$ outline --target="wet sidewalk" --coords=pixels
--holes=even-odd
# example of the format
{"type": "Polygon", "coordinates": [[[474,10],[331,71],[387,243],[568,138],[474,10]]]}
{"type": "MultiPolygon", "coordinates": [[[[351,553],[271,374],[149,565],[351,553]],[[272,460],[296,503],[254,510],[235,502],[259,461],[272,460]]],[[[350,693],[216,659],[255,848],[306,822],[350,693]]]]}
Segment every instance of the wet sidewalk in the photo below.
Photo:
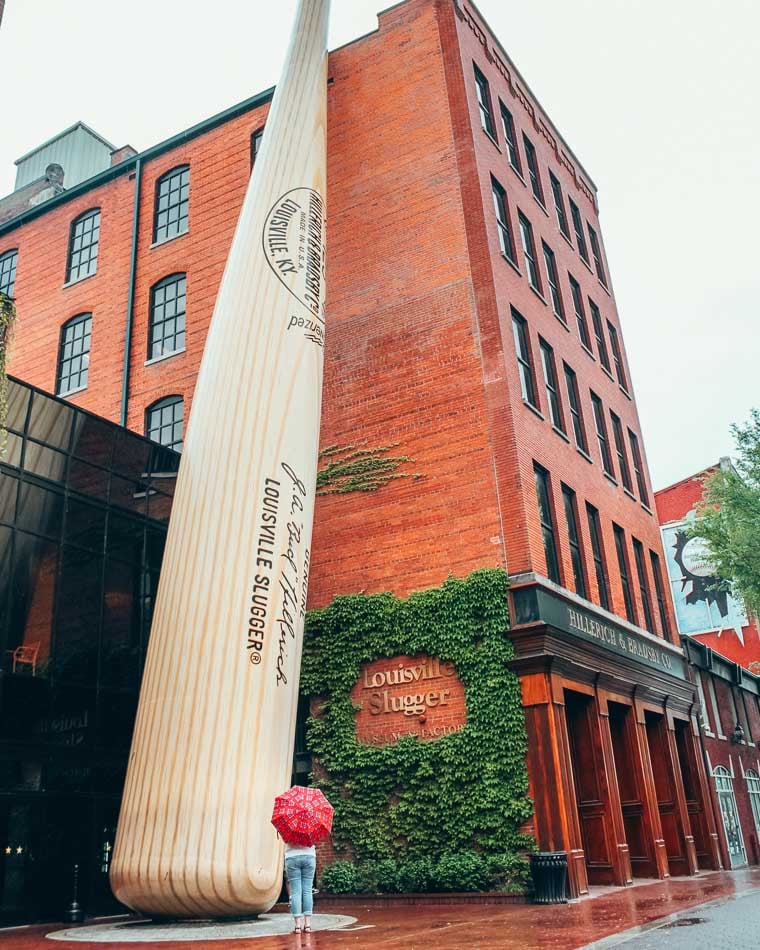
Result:
{"type": "MultiPolygon", "coordinates": [[[[550,906],[482,904],[384,904],[356,901],[319,901],[316,913],[346,915],[357,919],[345,930],[323,930],[307,935],[185,942],[166,941],[141,944],[166,950],[201,950],[244,950],[329,950],[343,948],[397,950],[491,950],[498,947],[518,950],[575,950],[615,933],[638,927],[709,901],[728,899],[760,888],[760,868],[733,872],[705,872],[694,878],[677,878],[664,882],[638,884],[632,887],[595,889],[591,897],[570,904],[550,906]]],[[[4,950],[63,950],[67,944],[44,939],[47,933],[67,928],[65,924],[40,927],[0,930],[0,944],[4,950]]],[[[80,941],[67,943],[74,950],[126,950],[140,945],[133,942],[85,943],[80,941]]]]}

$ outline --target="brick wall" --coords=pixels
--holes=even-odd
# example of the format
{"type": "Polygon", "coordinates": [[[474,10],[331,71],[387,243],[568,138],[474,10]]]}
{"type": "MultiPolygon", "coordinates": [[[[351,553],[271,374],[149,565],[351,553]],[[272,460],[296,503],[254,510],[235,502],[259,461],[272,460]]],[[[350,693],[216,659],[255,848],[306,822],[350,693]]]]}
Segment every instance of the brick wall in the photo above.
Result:
{"type": "MultiPolygon", "coordinates": [[[[355,446],[409,457],[403,475],[376,492],[322,495],[317,502],[310,594],[311,606],[323,605],[338,593],[389,589],[400,596],[484,566],[505,566],[513,574],[546,570],[533,478],[533,460],[549,469],[563,581],[574,588],[560,487],[563,481],[576,492],[590,598],[598,601],[584,501],[599,508],[614,611],[624,613],[611,527],[613,519],[626,529],[633,596],[639,601],[630,536],[662,555],[656,521],[649,511],[601,473],[588,392],[592,387],[629,428],[641,434],[634,402],[579,344],[566,272],[570,271],[599,306],[604,320],[620,328],[614,299],[558,231],[548,176],[550,167],[600,236],[593,185],[472,7],[450,0],[410,0],[380,15],[378,31],[330,54],[328,95],[328,329],[321,446],[355,446]],[[577,372],[591,461],[548,424],[542,381],[538,379],[543,420],[521,401],[509,306],[513,305],[527,318],[535,360],[539,334],[554,347],[568,433],[572,434],[562,369],[563,359],[577,372]],[[492,173],[506,189],[515,239],[517,208],[532,220],[539,255],[543,238],[556,254],[568,328],[528,286],[518,248],[519,275],[500,255],[489,180],[492,173]],[[514,113],[524,168],[523,130],[535,144],[546,203],[544,210],[506,161],[502,132],[498,148],[480,129],[472,70],[474,59],[488,78],[496,110],[501,98],[514,113]]],[[[249,174],[250,135],[265,122],[267,106],[262,103],[198,135],[180,137],[175,148],[143,161],[128,424],[142,433],[147,406],[166,395],[182,395],[187,417],[212,307],[249,174]],[[187,340],[185,353],[147,364],[150,290],[156,281],[177,271],[187,274],[187,340]],[[190,165],[190,221],[188,233],[152,248],[153,200],[157,178],[185,162],[190,165]]],[[[71,400],[110,419],[119,419],[135,179],[131,158],[107,182],[0,236],[0,252],[18,246],[19,334],[10,370],[47,390],[54,389],[60,324],[80,311],[94,313],[89,387],[71,400]],[[94,206],[102,208],[98,274],[64,288],[68,230],[75,215],[94,206]]]]}
{"type": "MultiPolygon", "coordinates": [[[[741,639],[731,628],[699,635],[699,641],[717,653],[753,672],[760,672],[760,630],[755,619],[750,616],[748,624],[741,629],[741,639]]],[[[718,469],[717,464],[686,478],[657,492],[655,497],[658,520],[661,525],[683,521],[696,507],[702,498],[704,479],[718,469]]]]}

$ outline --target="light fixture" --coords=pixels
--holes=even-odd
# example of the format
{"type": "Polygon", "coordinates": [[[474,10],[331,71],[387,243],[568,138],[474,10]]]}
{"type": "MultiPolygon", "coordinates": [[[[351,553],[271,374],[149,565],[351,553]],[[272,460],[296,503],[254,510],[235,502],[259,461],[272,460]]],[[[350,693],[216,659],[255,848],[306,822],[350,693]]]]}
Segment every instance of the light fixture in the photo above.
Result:
{"type": "Polygon", "coordinates": [[[738,744],[744,742],[745,735],[744,730],[740,723],[737,721],[736,725],[730,738],[733,744],[738,744]]]}

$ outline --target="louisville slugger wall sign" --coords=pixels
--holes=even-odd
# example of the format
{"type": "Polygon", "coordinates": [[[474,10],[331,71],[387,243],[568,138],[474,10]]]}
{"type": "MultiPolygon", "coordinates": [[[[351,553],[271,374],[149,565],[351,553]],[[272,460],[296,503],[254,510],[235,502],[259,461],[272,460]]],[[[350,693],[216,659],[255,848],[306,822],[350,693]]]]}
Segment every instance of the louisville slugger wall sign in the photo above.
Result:
{"type": "Polygon", "coordinates": [[[261,148],[243,204],[214,311],[199,372],[171,516],[111,870],[111,884],[118,899],[143,913],[170,916],[236,916],[267,911],[276,901],[282,882],[282,846],[270,821],[274,797],[290,785],[315,492],[323,369],[325,272],[326,82],[329,0],[301,0],[282,78],[276,89],[261,148]]]}

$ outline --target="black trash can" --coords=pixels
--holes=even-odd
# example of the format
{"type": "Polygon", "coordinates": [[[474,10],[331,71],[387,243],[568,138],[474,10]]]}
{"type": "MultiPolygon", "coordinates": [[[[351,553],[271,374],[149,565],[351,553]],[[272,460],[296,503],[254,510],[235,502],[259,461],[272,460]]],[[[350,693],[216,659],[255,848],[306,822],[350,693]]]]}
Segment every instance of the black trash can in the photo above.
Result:
{"type": "Polygon", "coordinates": [[[568,873],[567,852],[539,852],[530,854],[530,865],[534,888],[534,902],[540,904],[547,904],[566,903],[568,899],[568,873]]]}

